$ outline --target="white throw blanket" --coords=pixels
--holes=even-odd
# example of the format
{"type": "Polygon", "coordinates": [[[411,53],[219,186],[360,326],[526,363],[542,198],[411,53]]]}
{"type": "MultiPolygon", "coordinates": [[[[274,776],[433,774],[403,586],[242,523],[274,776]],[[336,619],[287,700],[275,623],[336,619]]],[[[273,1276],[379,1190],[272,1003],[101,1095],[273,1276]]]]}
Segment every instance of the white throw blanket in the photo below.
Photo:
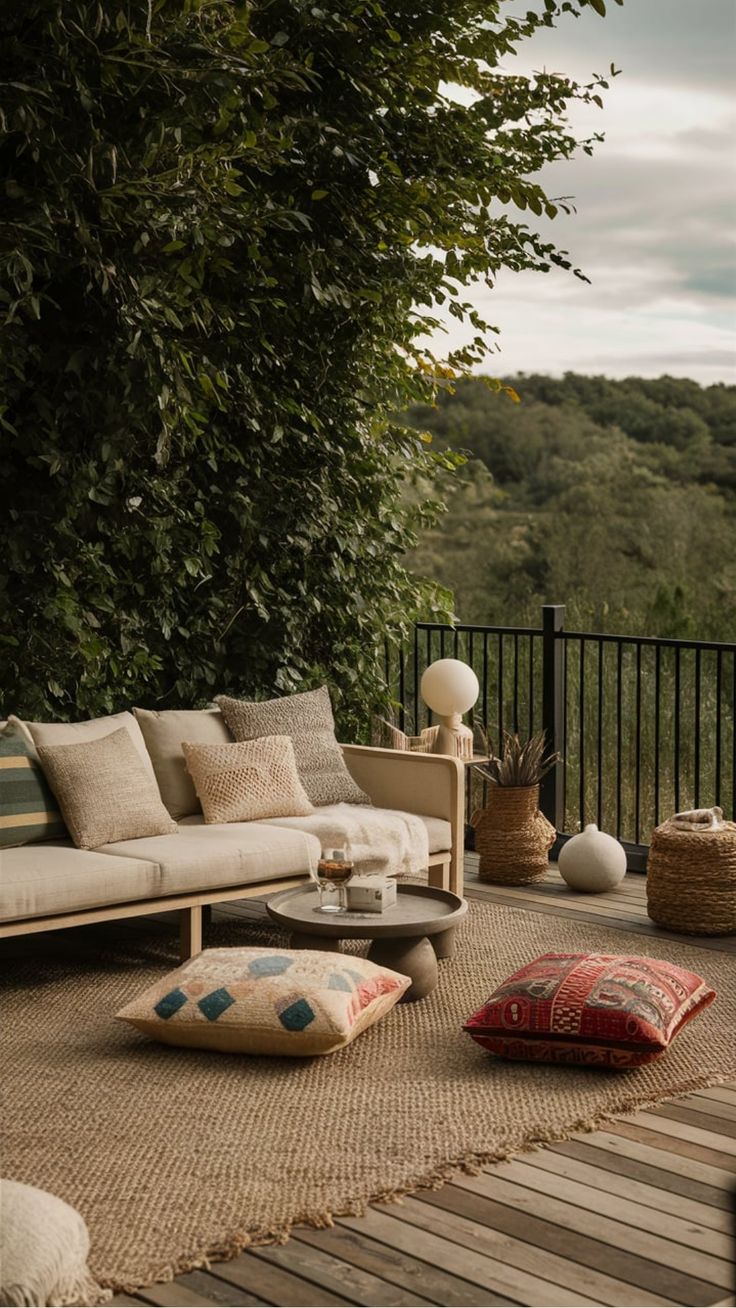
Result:
{"type": "Polygon", "coordinates": [[[357,872],[363,875],[418,875],[427,869],[429,858],[429,845],[427,827],[421,818],[404,812],[347,804],[318,807],[310,816],[268,819],[269,824],[301,830],[317,837],[323,848],[338,848],[348,844],[357,872]]]}

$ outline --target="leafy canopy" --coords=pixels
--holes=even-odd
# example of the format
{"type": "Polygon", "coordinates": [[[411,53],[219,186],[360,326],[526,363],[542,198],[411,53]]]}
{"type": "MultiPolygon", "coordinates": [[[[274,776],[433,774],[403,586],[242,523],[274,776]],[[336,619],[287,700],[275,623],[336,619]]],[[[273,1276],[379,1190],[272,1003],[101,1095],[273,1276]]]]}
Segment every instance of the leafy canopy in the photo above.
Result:
{"type": "Polygon", "coordinates": [[[462,298],[471,278],[493,279],[500,268],[570,267],[569,260],[524,220],[557,212],[537,178],[542,165],[570,156],[578,145],[565,117],[573,101],[600,102],[601,77],[584,86],[545,71],[528,78],[502,72],[514,50],[539,28],[603,0],[542,0],[522,16],[500,0],[334,0],[325,8],[311,0],[112,0],[26,0],[0,16],[0,172],[5,195],[0,218],[0,414],[5,511],[0,522],[0,586],[4,602],[2,688],[6,710],[71,717],[103,713],[135,700],[166,705],[203,702],[215,688],[268,694],[329,677],[358,717],[381,691],[374,652],[383,637],[447,598],[408,576],[401,559],[436,505],[408,505],[401,492],[406,477],[455,463],[391,416],[484,359],[493,331],[462,298]],[[443,303],[474,330],[469,344],[444,361],[420,346],[443,303]]]}

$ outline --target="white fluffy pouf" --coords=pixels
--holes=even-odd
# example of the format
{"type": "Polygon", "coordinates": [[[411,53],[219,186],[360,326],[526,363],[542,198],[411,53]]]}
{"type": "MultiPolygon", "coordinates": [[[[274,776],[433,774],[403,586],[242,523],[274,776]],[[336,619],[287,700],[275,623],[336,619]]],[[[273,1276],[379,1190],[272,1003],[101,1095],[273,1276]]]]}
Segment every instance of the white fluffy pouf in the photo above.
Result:
{"type": "Polygon", "coordinates": [[[627,862],[624,847],[613,837],[598,830],[596,824],[585,825],[584,830],[567,841],[560,851],[558,858],[558,865],[561,876],[573,890],[592,893],[607,891],[618,885],[625,876],[627,862]]]}
{"type": "Polygon", "coordinates": [[[105,1303],[112,1294],[102,1289],[90,1274],[87,1265],[90,1242],[86,1225],[80,1214],[68,1204],[52,1194],[12,1180],[0,1179],[0,1305],[30,1305],[37,1306],[94,1305],[105,1303]]]}

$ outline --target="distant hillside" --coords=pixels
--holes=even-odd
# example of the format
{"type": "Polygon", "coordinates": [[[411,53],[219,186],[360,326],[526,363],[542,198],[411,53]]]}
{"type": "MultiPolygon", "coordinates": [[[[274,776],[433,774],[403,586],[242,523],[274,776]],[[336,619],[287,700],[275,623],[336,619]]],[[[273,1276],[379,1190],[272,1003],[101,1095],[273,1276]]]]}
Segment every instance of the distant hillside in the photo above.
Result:
{"type": "Polygon", "coordinates": [[[611,380],[568,373],[562,380],[531,374],[506,379],[521,397],[520,405],[494,392],[480,379],[460,383],[455,394],[443,393],[436,408],[417,406],[409,414],[410,423],[433,434],[437,447],[466,451],[469,463],[446,482],[444,497],[449,510],[436,528],[423,536],[409,566],[454,590],[456,612],[464,621],[493,622],[536,621],[540,602],[568,602],[571,619],[598,629],[736,640],[736,386],[705,386],[675,378],[611,380]]]}

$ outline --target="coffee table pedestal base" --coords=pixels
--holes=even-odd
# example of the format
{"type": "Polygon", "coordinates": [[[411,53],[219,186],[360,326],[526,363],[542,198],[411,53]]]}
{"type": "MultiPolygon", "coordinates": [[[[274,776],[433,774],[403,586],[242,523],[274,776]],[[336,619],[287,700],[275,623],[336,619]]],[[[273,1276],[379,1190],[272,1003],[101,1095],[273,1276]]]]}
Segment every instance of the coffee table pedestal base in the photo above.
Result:
{"type": "Polygon", "coordinates": [[[402,1002],[416,1001],[425,997],[436,987],[438,974],[437,957],[428,937],[385,938],[372,941],[368,955],[369,959],[377,964],[388,968],[411,978],[412,984],[402,997],[402,1002]]]}
{"type": "Polygon", "coordinates": [[[290,938],[290,948],[300,950],[314,950],[338,953],[342,953],[342,941],[338,938],[321,936],[309,933],[292,932],[290,938]]]}

